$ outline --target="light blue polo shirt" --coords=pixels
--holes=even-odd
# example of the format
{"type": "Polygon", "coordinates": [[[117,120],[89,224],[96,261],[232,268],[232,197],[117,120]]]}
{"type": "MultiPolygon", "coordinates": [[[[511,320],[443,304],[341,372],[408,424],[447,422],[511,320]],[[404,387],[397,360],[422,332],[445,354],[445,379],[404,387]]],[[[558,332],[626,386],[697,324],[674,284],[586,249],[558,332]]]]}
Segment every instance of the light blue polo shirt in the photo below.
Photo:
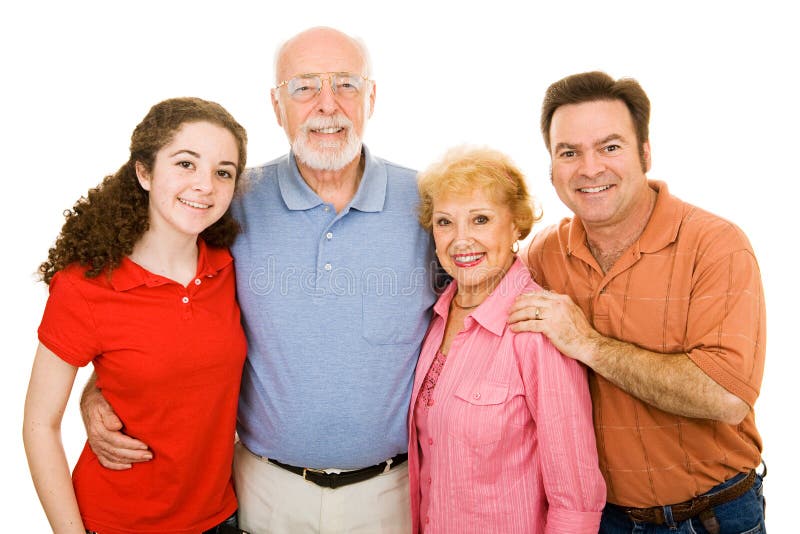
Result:
{"type": "Polygon", "coordinates": [[[373,157],[364,146],[365,170],[357,192],[349,205],[337,214],[332,205],[323,203],[301,178],[292,153],[248,172],[246,191],[234,201],[233,212],[244,228],[232,249],[237,273],[237,290],[248,346],[239,402],[238,433],[244,444],[254,453],[300,467],[353,469],[373,465],[407,450],[407,412],[415,365],[435,297],[432,278],[436,263],[430,235],[418,225],[416,172],[373,157]]]}

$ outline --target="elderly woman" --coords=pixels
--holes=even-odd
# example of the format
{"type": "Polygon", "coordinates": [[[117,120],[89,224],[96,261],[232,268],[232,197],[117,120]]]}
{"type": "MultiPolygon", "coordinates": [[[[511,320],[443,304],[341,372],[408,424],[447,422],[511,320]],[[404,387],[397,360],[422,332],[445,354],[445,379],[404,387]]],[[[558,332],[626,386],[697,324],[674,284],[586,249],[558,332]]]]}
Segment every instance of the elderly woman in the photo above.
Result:
{"type": "Polygon", "coordinates": [[[462,148],[453,150],[419,177],[421,224],[432,232],[439,262],[453,279],[434,307],[433,318],[419,358],[409,412],[409,465],[414,531],[458,533],[596,533],[605,499],[605,486],[598,468],[585,370],[573,359],[563,357],[541,333],[513,333],[507,326],[508,310],[518,294],[538,289],[524,264],[516,256],[519,240],[527,237],[536,218],[522,174],[505,155],[489,149],[462,148]]]}

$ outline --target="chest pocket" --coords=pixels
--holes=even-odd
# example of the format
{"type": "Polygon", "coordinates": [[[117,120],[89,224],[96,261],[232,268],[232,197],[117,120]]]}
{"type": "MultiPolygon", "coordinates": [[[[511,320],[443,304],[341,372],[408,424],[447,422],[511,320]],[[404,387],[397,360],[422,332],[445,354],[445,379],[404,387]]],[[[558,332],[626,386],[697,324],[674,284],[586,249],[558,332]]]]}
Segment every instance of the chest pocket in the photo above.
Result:
{"type": "Polygon", "coordinates": [[[453,415],[450,419],[449,434],[471,446],[479,446],[491,444],[500,440],[505,422],[504,417],[505,406],[509,393],[509,385],[505,383],[500,383],[488,381],[481,381],[471,384],[462,384],[454,391],[453,408],[453,415]]]}
{"type": "Polygon", "coordinates": [[[427,316],[425,299],[416,293],[411,295],[400,295],[389,293],[385,295],[366,295],[362,297],[362,336],[373,345],[392,345],[418,343],[425,331],[421,329],[427,326],[427,316]]]}

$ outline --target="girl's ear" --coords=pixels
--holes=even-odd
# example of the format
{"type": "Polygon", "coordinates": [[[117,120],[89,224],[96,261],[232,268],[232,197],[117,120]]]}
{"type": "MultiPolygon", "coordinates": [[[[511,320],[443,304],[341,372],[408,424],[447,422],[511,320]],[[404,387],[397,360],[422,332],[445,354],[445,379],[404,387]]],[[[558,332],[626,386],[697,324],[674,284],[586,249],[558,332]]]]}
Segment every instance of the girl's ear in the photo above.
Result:
{"type": "Polygon", "coordinates": [[[139,161],[135,161],[135,169],[138,181],[144,190],[150,191],[150,185],[151,183],[150,174],[144,164],[139,161]]]}

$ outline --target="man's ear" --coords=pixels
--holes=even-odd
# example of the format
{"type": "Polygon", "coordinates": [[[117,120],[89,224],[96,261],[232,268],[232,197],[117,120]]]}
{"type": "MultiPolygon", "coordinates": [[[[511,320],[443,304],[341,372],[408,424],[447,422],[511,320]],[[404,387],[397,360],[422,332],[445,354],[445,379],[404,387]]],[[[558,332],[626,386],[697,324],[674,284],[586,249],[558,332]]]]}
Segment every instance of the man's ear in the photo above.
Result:
{"type": "Polygon", "coordinates": [[[652,164],[651,155],[651,151],[649,141],[645,141],[642,146],[642,156],[643,162],[642,160],[643,171],[646,173],[650,171],[652,164]]]}
{"type": "Polygon", "coordinates": [[[374,80],[370,82],[371,88],[370,93],[368,99],[369,99],[368,112],[367,117],[370,118],[372,117],[374,110],[375,101],[376,95],[376,84],[374,80]]]}
{"type": "Polygon", "coordinates": [[[278,125],[283,128],[282,120],[281,105],[279,101],[280,96],[277,92],[280,90],[272,88],[270,92],[271,96],[271,101],[273,109],[278,125]]]}
{"type": "Polygon", "coordinates": [[[145,191],[150,191],[151,179],[150,174],[145,165],[139,161],[135,161],[135,169],[138,180],[140,184],[145,191]]]}

